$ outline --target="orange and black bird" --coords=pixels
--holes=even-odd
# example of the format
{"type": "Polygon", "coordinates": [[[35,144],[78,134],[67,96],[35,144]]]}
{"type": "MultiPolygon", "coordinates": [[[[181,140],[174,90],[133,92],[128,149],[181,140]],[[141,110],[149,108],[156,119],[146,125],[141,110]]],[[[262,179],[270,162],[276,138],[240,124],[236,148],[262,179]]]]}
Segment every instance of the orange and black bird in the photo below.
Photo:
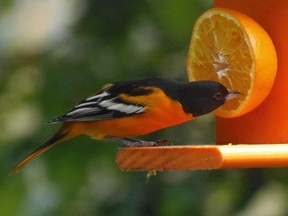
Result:
{"type": "Polygon", "coordinates": [[[162,78],[148,78],[144,79],[118,82],[106,85],[94,95],[82,101],[71,109],[65,114],[48,122],[51,123],[62,123],[62,127],[56,132],[54,136],[45,143],[30,154],[15,167],[12,172],[16,173],[29,162],[56,144],[80,135],[85,134],[95,139],[104,139],[113,140],[121,143],[125,146],[153,146],[158,144],[157,140],[153,142],[139,140],[131,138],[137,136],[147,134],[165,128],[183,123],[190,120],[195,117],[211,112],[222,105],[229,100],[239,96],[239,92],[228,89],[218,82],[210,81],[180,82],[162,78]]]}

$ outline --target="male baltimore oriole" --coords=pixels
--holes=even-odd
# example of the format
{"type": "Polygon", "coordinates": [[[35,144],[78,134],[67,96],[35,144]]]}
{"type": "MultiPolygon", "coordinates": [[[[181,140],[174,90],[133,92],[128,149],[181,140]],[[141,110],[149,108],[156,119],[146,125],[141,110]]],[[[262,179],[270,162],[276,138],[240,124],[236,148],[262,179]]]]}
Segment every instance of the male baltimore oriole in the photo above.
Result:
{"type": "Polygon", "coordinates": [[[183,123],[190,120],[195,117],[211,112],[225,103],[225,102],[238,96],[240,93],[226,88],[218,82],[210,81],[181,82],[160,78],[147,78],[138,80],[124,81],[106,85],[94,95],[82,101],[71,109],[65,114],[48,122],[51,123],[63,123],[62,127],[56,132],[54,136],[45,143],[30,154],[11,171],[15,174],[29,162],[50,148],[57,143],[70,139],[81,134],[85,134],[95,139],[107,139],[117,141],[127,146],[149,146],[157,145],[158,141],[150,142],[130,138],[132,137],[147,134],[157,130],[183,123]]]}

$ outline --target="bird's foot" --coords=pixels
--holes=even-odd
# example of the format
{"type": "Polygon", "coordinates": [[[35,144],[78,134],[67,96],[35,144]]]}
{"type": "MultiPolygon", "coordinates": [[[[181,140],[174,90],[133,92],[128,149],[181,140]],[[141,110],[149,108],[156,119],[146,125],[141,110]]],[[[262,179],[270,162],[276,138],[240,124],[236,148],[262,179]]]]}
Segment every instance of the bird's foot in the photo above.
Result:
{"type": "Polygon", "coordinates": [[[132,138],[124,138],[110,137],[106,137],[106,139],[107,139],[118,142],[124,145],[124,147],[149,147],[160,146],[164,146],[168,144],[172,144],[172,140],[170,139],[164,139],[153,141],[148,141],[140,140],[132,138]]]}

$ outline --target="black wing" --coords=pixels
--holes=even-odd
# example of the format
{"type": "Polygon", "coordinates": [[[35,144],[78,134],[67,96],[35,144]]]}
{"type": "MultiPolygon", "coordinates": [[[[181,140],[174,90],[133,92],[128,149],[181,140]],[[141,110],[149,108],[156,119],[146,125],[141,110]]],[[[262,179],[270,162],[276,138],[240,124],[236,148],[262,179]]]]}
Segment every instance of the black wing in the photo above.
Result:
{"type": "Polygon", "coordinates": [[[136,97],[142,95],[146,95],[152,93],[152,89],[143,88],[132,83],[120,83],[118,84],[113,84],[97,93],[97,94],[87,98],[71,109],[65,114],[59,117],[48,122],[48,123],[52,123],[72,121],[91,121],[118,118],[136,115],[140,114],[145,112],[146,106],[142,104],[138,104],[130,103],[122,99],[120,95],[124,94],[128,95],[132,97],[136,97]]]}

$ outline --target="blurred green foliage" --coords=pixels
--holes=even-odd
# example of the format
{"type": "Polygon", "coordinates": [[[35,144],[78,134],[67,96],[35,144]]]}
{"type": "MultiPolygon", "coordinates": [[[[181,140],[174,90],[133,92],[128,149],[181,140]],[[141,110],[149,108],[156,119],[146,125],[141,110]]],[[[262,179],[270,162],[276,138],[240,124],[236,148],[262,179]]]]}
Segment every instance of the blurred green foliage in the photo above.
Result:
{"type": "MultiPolygon", "coordinates": [[[[92,93],[108,82],[151,76],[161,76],[186,81],[186,57],[192,28],[196,18],[203,12],[212,6],[212,0],[150,1],[60,0],[62,1],[4,0],[0,5],[0,135],[0,212],[0,216],[24,216],[103,215],[148,216],[197,215],[218,216],[229,215],[248,216],[252,215],[283,216],[288,214],[288,180],[287,169],[261,169],[159,172],[146,182],[146,172],[121,172],[114,161],[118,145],[107,141],[100,142],[84,137],[79,137],[55,147],[31,163],[20,174],[8,176],[9,170],[23,157],[50,137],[58,126],[42,124],[48,120],[62,114],[80,100],[92,93]]],[[[147,139],[172,138],[176,144],[207,143],[214,143],[214,118],[210,114],[182,125],[157,132],[143,138],[147,139]]]]}

